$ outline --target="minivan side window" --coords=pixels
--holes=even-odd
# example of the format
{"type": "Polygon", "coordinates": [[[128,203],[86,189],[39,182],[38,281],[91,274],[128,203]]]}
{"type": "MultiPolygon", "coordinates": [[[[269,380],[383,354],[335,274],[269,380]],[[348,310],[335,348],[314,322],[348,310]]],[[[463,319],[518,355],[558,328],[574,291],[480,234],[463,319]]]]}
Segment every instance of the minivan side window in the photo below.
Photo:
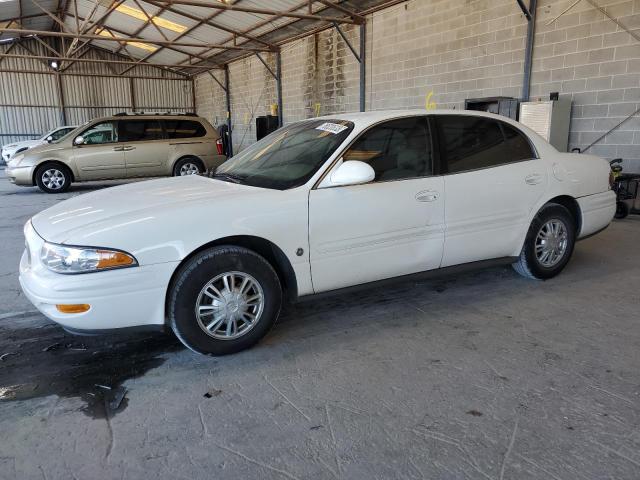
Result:
{"type": "Polygon", "coordinates": [[[98,123],[90,127],[81,134],[84,139],[84,145],[104,144],[117,142],[118,139],[115,121],[107,121],[98,123]]]}
{"type": "Polygon", "coordinates": [[[119,134],[120,142],[145,141],[158,140],[163,139],[164,135],[161,124],[158,120],[150,119],[146,119],[142,120],[123,120],[119,121],[119,134]]]}
{"type": "Polygon", "coordinates": [[[206,136],[206,129],[202,124],[196,121],[188,120],[165,120],[164,123],[166,132],[169,139],[180,139],[206,136]]]}
{"type": "Polygon", "coordinates": [[[530,146],[520,133],[508,125],[489,118],[459,115],[444,115],[436,117],[438,129],[440,152],[447,173],[456,173],[471,170],[493,167],[534,157],[530,146]]]}
{"type": "Polygon", "coordinates": [[[428,123],[426,117],[408,117],[390,121],[374,126],[361,135],[343,156],[344,161],[357,160],[367,163],[375,170],[375,182],[407,179],[432,175],[433,167],[431,145],[428,123]]]}

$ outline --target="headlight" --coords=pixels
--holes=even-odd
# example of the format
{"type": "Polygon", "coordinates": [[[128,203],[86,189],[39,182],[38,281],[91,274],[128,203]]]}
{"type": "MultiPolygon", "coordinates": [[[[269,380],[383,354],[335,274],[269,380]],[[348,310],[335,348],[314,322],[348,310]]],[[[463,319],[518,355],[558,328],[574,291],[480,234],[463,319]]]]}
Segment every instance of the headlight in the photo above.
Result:
{"type": "Polygon", "coordinates": [[[56,273],[69,274],[85,273],[113,269],[137,266],[138,264],[134,257],[126,253],[121,251],[88,247],[74,247],[45,243],[41,251],[41,260],[44,265],[56,273]]]}

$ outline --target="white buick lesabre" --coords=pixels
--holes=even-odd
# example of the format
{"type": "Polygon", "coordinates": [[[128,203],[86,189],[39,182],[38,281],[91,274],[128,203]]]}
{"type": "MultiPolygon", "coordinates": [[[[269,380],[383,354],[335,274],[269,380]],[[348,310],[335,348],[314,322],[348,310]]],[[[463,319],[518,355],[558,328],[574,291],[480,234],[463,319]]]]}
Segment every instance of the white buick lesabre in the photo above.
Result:
{"type": "Polygon", "coordinates": [[[615,196],[610,187],[610,170],[607,162],[594,156],[560,153],[529,129],[504,117],[476,112],[450,111],[403,111],[337,115],[294,123],[278,130],[224,163],[213,175],[154,180],[106,189],[67,200],[34,216],[25,226],[26,248],[20,264],[20,281],[25,294],[44,315],[71,331],[92,333],[119,328],[168,325],[188,348],[201,353],[217,355],[240,351],[256,343],[277,320],[283,300],[464,264],[482,265],[489,261],[509,261],[520,275],[543,280],[557,275],[569,261],[576,241],[606,228],[615,213],[615,196]]]}

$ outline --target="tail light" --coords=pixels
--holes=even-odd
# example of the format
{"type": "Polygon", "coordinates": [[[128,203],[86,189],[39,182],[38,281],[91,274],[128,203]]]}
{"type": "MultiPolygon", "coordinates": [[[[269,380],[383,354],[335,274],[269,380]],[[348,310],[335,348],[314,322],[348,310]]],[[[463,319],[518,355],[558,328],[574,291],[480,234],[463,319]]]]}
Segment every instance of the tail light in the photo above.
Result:
{"type": "Polygon", "coordinates": [[[216,140],[216,146],[218,155],[223,155],[224,153],[223,140],[220,138],[216,140]]]}

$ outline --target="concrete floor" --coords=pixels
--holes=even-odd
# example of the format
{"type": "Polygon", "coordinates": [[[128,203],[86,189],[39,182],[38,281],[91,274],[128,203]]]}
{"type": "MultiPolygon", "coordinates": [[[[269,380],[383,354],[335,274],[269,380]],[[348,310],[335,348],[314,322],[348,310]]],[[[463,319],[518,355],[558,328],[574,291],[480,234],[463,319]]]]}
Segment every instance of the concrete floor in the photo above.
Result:
{"type": "Polygon", "coordinates": [[[324,299],[289,307],[272,333],[253,350],[220,359],[198,356],[180,347],[171,336],[82,338],[69,336],[38,314],[19,291],[16,269],[23,246],[21,227],[32,214],[60,200],[106,185],[76,186],[66,195],[44,195],[35,189],[17,188],[0,178],[0,357],[0,465],[0,479],[209,479],[213,478],[272,479],[344,478],[349,479],[640,479],[640,216],[615,222],[605,233],[580,243],[572,261],[562,276],[547,282],[531,282],[504,268],[324,299]]]}

